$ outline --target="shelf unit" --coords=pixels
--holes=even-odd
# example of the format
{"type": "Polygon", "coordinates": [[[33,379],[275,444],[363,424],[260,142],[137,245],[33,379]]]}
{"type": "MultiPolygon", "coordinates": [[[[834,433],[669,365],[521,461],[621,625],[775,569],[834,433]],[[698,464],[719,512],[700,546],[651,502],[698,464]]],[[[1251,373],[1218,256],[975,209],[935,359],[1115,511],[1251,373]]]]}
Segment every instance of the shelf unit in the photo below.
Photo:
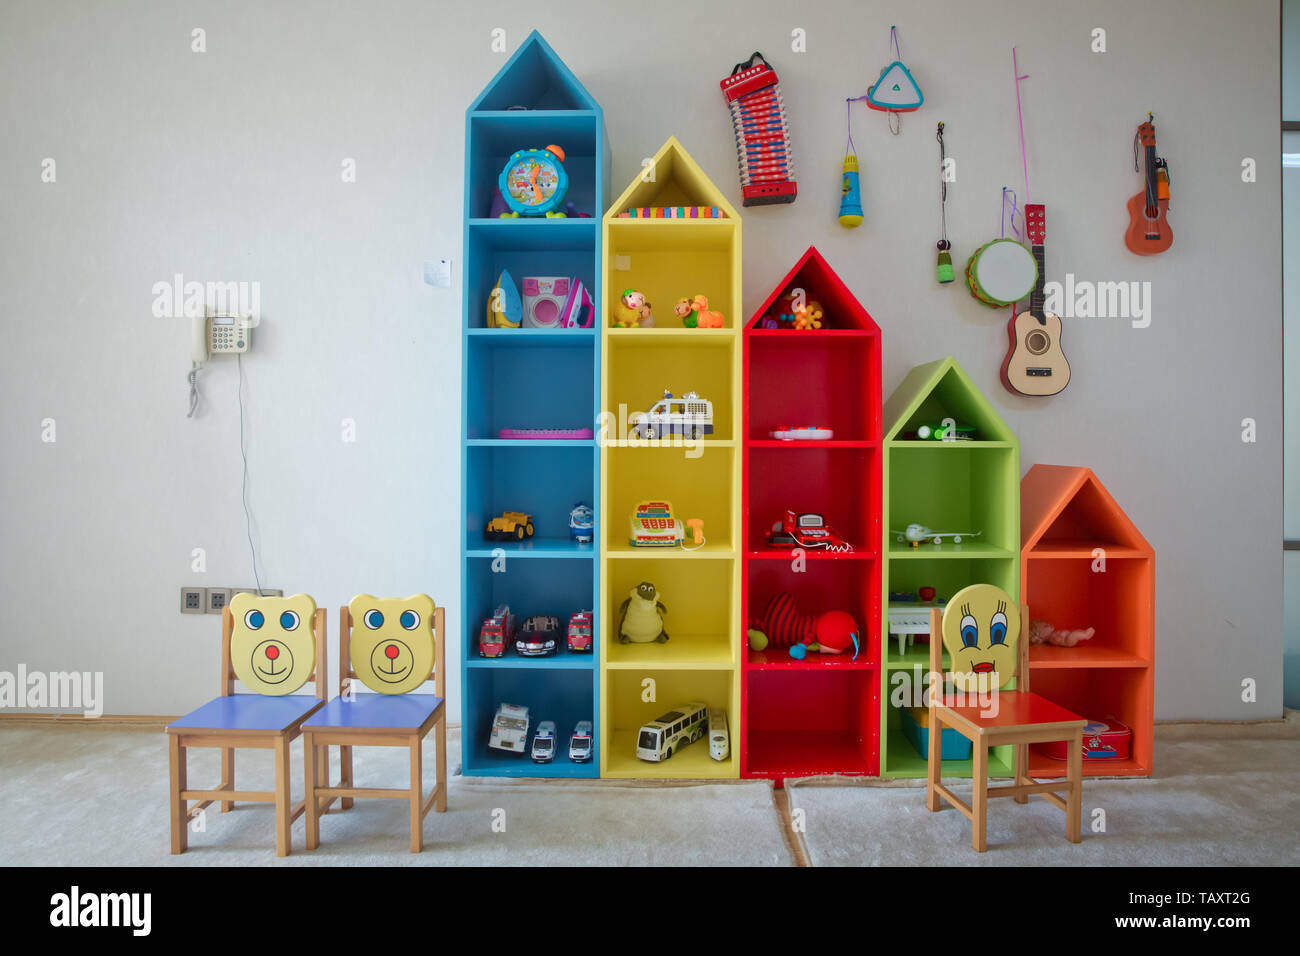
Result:
{"type": "Polygon", "coordinates": [[[739,771],[740,659],[736,634],[744,632],[739,600],[741,371],[739,334],[741,299],[741,222],[734,209],[675,138],[670,138],[606,213],[602,221],[601,336],[601,408],[607,411],[600,434],[600,626],[601,776],[620,778],[735,778],[739,771]],[[727,710],[732,739],[730,757],[722,762],[711,760],[707,742],[694,743],[659,764],[635,757],[637,729],[674,706],[694,699],[727,710]],[[650,409],[668,387],[679,394],[693,390],[713,403],[715,431],[692,448],[678,439],[628,440],[627,414],[650,409]],[[703,518],[706,543],[699,551],[631,547],[628,523],[639,501],[670,500],[679,519],[703,518]],[[620,644],[616,633],[621,604],[642,580],[654,583],[668,612],[666,644],[620,644]],[[656,328],[610,328],[612,307],[626,287],[640,290],[652,305],[656,328]],[[723,329],[684,329],[671,308],[678,299],[699,294],[726,317],[723,329]],[[618,213],[634,206],[717,206],[726,214],[722,219],[620,219],[618,213]]]}
{"type": "Polygon", "coordinates": [[[742,604],[748,620],[756,619],[775,592],[790,592],[801,613],[812,616],[831,610],[849,611],[860,627],[861,649],[857,656],[810,653],[803,661],[793,660],[785,649],[750,650],[742,627],[741,776],[776,779],[821,774],[875,775],[879,772],[881,572],[881,352],[879,327],[814,247],[810,247],[751,317],[744,330],[743,547],[742,604]],[[789,510],[817,513],[856,550],[852,552],[776,549],[766,546],[766,531],[789,510]],[[761,328],[763,318],[781,297],[797,289],[824,308],[823,329],[761,328]],[[789,441],[772,439],[769,433],[778,425],[815,425],[832,428],[831,440],[789,441]]]}
{"type": "MultiPolygon", "coordinates": [[[[1096,627],[1094,637],[1071,648],[1039,645],[1028,648],[1032,690],[1087,718],[1103,720],[1112,715],[1133,730],[1128,760],[1084,760],[1084,776],[1151,776],[1153,769],[1154,679],[1154,550],[1089,468],[1039,464],[1029,469],[1021,483],[1021,596],[1031,615],[1064,629],[1096,627]]],[[[1030,776],[1046,778],[1064,776],[1064,763],[1029,748],[1030,776]]]]}
{"type": "MultiPolygon", "coordinates": [[[[918,592],[921,587],[934,587],[937,598],[947,600],[963,587],[975,583],[991,583],[1018,596],[1020,564],[1019,441],[954,358],[946,358],[912,368],[884,405],[886,428],[883,443],[884,533],[881,695],[881,777],[924,777],[928,760],[914,748],[900,729],[900,715],[891,698],[904,695],[908,703],[916,702],[928,668],[928,646],[917,640],[902,653],[889,637],[887,609],[891,592],[918,592]],[[918,440],[910,436],[920,424],[940,425],[946,417],[977,429],[974,441],[918,440]],[[914,548],[896,537],[910,523],[920,523],[938,532],[981,533],[956,544],[949,539],[939,546],[927,541],[914,548]]],[[[1013,748],[1001,747],[989,751],[989,776],[1012,776],[1013,748]]],[[[971,761],[943,761],[942,776],[971,776],[971,761]]]]}
{"type": "Polygon", "coordinates": [[[600,606],[595,544],[579,544],[569,538],[568,512],[579,501],[595,506],[598,457],[596,440],[500,440],[500,428],[596,427],[600,384],[596,330],[506,329],[486,327],[490,291],[504,269],[519,283],[524,276],[561,275],[579,278],[598,302],[601,287],[599,218],[607,195],[608,148],[601,109],[537,31],[532,32],[467,110],[463,289],[462,554],[462,693],[463,773],[472,776],[595,777],[599,769],[594,761],[576,765],[568,760],[568,737],[578,720],[592,720],[597,743],[602,735],[597,704],[599,635],[593,653],[521,659],[510,648],[502,659],[485,659],[478,656],[478,627],[499,603],[509,604],[520,623],[530,614],[555,614],[564,630],[572,612],[588,608],[597,622],[600,606]],[[489,216],[500,170],[514,150],[561,144],[570,181],[567,199],[589,218],[493,218],[489,216]],[[543,764],[487,747],[494,711],[503,701],[529,707],[533,730],[541,720],[555,720],[560,741],[553,763],[543,764]],[[487,520],[507,509],[533,513],[536,535],[523,542],[491,542],[483,536],[487,520]]]}

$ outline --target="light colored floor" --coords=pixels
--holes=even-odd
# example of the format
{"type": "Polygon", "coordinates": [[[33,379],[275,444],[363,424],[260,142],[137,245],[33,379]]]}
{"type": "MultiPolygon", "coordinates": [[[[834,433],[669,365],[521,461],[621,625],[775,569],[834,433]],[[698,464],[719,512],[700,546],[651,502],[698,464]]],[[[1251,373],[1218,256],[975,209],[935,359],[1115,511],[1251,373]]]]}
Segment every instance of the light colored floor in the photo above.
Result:
{"type": "MultiPolygon", "coordinates": [[[[1085,781],[1083,844],[1067,844],[1062,813],[1035,797],[1028,806],[993,800],[989,814],[989,852],[980,856],[969,850],[969,823],[953,809],[930,814],[917,781],[798,781],[776,794],[766,782],[649,785],[608,782],[532,782],[460,778],[458,736],[451,732],[449,810],[425,820],[423,854],[409,854],[405,803],[365,799],[347,812],[323,819],[321,849],[305,852],[301,820],[293,826],[294,855],[282,861],[274,857],[274,824],[268,805],[245,805],[226,815],[209,809],[201,832],[190,832],[190,851],[176,858],[168,853],[166,739],[157,729],[108,724],[0,722],[0,865],[617,865],[999,865],[1300,865],[1300,716],[1291,711],[1284,722],[1250,725],[1163,725],[1157,732],[1157,776],[1150,779],[1085,781]],[[1105,832],[1093,831],[1097,809],[1104,810],[1105,832]]],[[[401,786],[407,774],[404,752],[378,748],[356,752],[359,784],[401,786]]],[[[248,751],[239,755],[239,785],[271,788],[270,755],[248,751]]],[[[192,751],[189,777],[196,787],[216,783],[217,751],[192,751]]],[[[295,792],[300,795],[301,744],[294,747],[295,792]]],[[[431,782],[431,743],[426,746],[426,780],[431,782]]]]}

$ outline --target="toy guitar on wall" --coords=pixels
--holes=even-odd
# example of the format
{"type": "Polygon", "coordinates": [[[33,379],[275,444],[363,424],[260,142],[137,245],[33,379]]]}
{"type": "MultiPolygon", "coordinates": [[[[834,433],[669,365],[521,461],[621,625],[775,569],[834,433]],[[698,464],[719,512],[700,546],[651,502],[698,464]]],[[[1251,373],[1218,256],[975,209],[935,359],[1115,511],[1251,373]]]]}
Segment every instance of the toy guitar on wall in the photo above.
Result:
{"type": "Polygon", "coordinates": [[[1139,170],[1137,151],[1139,143],[1144,148],[1145,162],[1144,190],[1127,201],[1131,223],[1125,234],[1125,243],[1132,252],[1141,255],[1154,255],[1166,250],[1172,245],[1172,232],[1167,219],[1170,196],[1168,166],[1165,159],[1156,155],[1156,140],[1152,114],[1148,112],[1148,120],[1139,125],[1134,141],[1135,172],[1139,170]]]}
{"type": "Polygon", "coordinates": [[[1061,392],[1070,380],[1070,366],[1061,348],[1062,323],[1059,317],[1045,309],[1045,208],[1043,204],[1031,203],[1025,206],[1026,229],[1038,271],[1036,283],[1030,295],[1028,311],[1014,314],[1007,326],[1010,346],[1001,369],[1001,377],[1005,386],[1014,393],[1029,396],[1049,396],[1061,392]]]}

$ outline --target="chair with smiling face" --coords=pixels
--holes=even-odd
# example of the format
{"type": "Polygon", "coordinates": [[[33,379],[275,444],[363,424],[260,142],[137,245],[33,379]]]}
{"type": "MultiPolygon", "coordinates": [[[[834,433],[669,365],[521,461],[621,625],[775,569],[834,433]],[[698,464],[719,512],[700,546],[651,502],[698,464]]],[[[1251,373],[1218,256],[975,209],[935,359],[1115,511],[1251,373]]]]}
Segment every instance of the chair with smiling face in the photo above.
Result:
{"type": "Polygon", "coordinates": [[[322,705],[327,694],[325,609],[317,609],[313,598],[302,593],[283,598],[240,593],[223,609],[221,695],[169,725],[171,853],[178,854],[187,850],[189,820],[216,801],[223,813],[233,809],[235,801],[273,803],[275,807],[277,856],[287,856],[291,850],[291,823],[304,811],[305,802],[291,807],[289,745],[298,736],[303,722],[322,705]],[[241,747],[274,750],[275,788],[272,792],[235,790],[235,751],[241,747]],[[221,749],[221,780],[218,788],[206,790],[189,789],[187,775],[187,750],[192,747],[221,749]],[[315,694],[294,693],[313,679],[315,694]],[[235,680],[240,681],[251,693],[235,693],[235,680]]]}
{"type": "Polygon", "coordinates": [[[410,848],[413,853],[421,852],[423,820],[429,810],[446,811],[445,611],[426,595],[385,599],[362,594],[340,609],[339,695],[303,723],[306,791],[306,843],[309,850],[319,846],[321,814],[336,797],[347,810],[356,798],[407,799],[410,809],[410,848]],[[410,757],[410,783],[406,788],[365,788],[355,786],[352,759],[353,746],[407,747],[410,757]],[[422,791],[422,741],[436,727],[435,787],[425,798],[422,791]],[[339,745],[341,768],[339,786],[327,785],[328,746],[339,745]],[[412,693],[432,679],[435,694],[412,693]],[[373,693],[361,692],[357,680],[373,693]]]}
{"type": "Polygon", "coordinates": [[[987,850],[987,802],[992,797],[1011,796],[1022,805],[1034,793],[1066,812],[1067,839],[1074,844],[1081,841],[1082,736],[1085,719],[1029,690],[1028,652],[1028,609],[991,584],[974,584],[958,592],[942,610],[931,610],[931,618],[927,809],[938,812],[942,798],[972,820],[972,847],[979,852],[987,850]],[[944,727],[950,727],[972,742],[972,802],[968,806],[941,783],[941,734],[944,727]],[[1028,745],[1066,740],[1070,747],[1065,781],[1036,782],[1027,773],[1028,745]],[[1015,747],[1015,785],[988,788],[988,748],[1003,745],[1015,747]],[[949,673],[942,670],[940,635],[951,660],[949,673]],[[1018,689],[1004,689],[1014,677],[1018,689]]]}

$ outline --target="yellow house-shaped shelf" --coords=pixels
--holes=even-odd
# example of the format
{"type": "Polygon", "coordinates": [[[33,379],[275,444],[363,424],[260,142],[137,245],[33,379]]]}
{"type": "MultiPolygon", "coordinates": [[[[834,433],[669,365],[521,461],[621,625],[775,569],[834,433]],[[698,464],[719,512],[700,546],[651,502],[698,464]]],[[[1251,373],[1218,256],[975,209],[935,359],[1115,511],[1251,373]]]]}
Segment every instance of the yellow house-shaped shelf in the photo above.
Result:
{"type": "Polygon", "coordinates": [[[741,221],[735,210],[676,139],[670,137],[606,212],[602,224],[603,253],[600,312],[602,426],[600,436],[600,626],[601,776],[620,778],[735,778],[739,772],[740,666],[745,623],[740,605],[741,491],[741,221]],[[637,758],[638,731],[644,724],[688,701],[727,711],[731,752],[722,760],[712,759],[706,739],[683,746],[666,759],[650,761],[637,758]],[[649,439],[629,429],[630,415],[652,411],[668,390],[677,398],[691,391],[712,405],[711,430],[696,438],[672,430],[649,439]],[[632,544],[632,520],[639,503],[670,501],[677,520],[701,519],[704,544],[697,548],[689,531],[683,547],[645,547],[632,544]],[[667,642],[621,643],[621,608],[643,581],[655,585],[667,642]],[[625,289],[640,292],[653,310],[654,327],[614,328],[611,319],[625,289]],[[724,315],[721,327],[687,328],[673,310],[675,302],[706,296],[709,310],[724,315]],[[664,218],[619,215],[648,208],[677,211],[664,218]],[[717,217],[691,216],[701,206],[717,217]]]}

